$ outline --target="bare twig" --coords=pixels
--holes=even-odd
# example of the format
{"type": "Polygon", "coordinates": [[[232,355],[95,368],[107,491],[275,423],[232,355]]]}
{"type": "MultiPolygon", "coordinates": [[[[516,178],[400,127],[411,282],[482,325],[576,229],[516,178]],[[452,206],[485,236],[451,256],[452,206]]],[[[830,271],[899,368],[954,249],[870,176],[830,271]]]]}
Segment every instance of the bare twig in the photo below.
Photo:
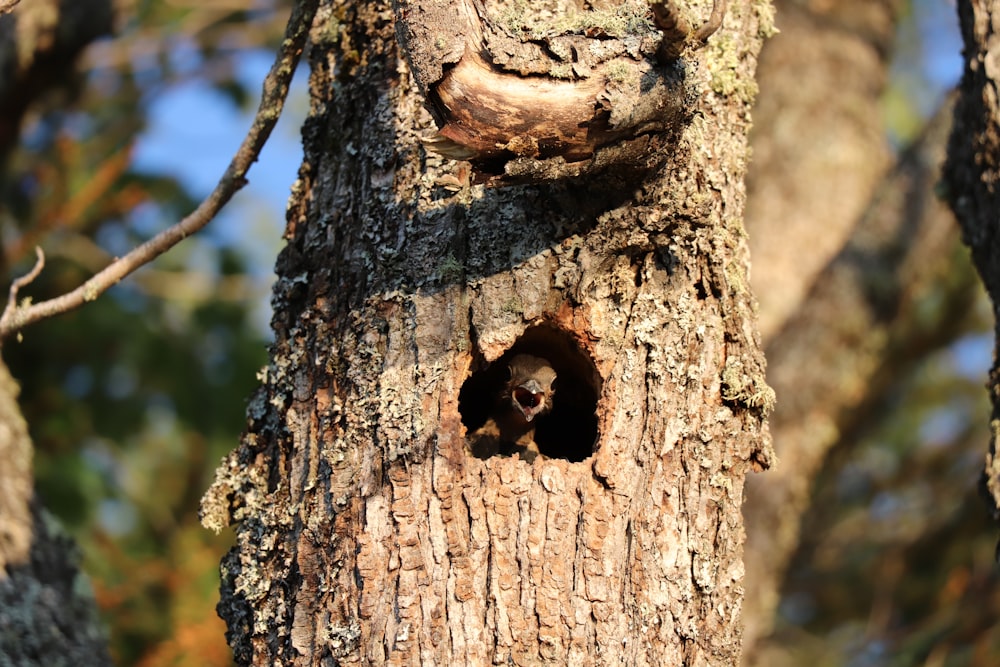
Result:
{"type": "Polygon", "coordinates": [[[700,46],[704,45],[708,38],[718,30],[722,23],[727,9],[727,0],[714,0],[712,12],[707,22],[695,31],[679,9],[671,0],[666,2],[655,2],[651,4],[654,22],[664,35],[658,53],[658,58],[662,61],[670,61],[679,57],[685,46],[689,44],[700,46]]]}
{"type": "Polygon", "coordinates": [[[709,19],[706,23],[693,34],[693,38],[696,42],[705,43],[709,37],[717,31],[721,27],[727,8],[727,0],[714,0],[713,9],[709,19]]]}
{"type": "Polygon", "coordinates": [[[36,246],[36,262],[32,269],[25,275],[14,280],[11,285],[9,291],[8,302],[3,313],[0,317],[0,322],[8,320],[17,308],[18,293],[21,288],[31,283],[41,272],[44,267],[45,261],[45,257],[41,248],[36,246]]]}
{"type": "MultiPolygon", "coordinates": [[[[9,302],[0,320],[0,341],[32,323],[73,309],[93,300],[116,283],[208,224],[239,189],[246,184],[245,175],[255,160],[279,118],[292,76],[302,52],[319,0],[298,0],[292,10],[281,47],[263,85],[262,99],[250,130],[213,191],[191,214],[112,263],[74,290],[61,296],[33,305],[18,306],[15,298],[9,302]]],[[[12,293],[35,277],[40,268],[37,264],[29,275],[15,281],[11,288],[12,293]]]]}

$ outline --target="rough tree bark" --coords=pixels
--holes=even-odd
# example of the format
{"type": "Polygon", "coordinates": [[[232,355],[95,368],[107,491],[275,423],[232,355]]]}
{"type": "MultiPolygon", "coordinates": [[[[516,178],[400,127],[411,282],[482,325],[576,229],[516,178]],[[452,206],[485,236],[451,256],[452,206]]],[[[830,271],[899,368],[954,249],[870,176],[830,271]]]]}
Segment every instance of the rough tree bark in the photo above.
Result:
{"type": "MultiPolygon", "coordinates": [[[[721,29],[705,45],[681,44],[680,65],[627,55],[622,82],[638,67],[649,77],[629,95],[656,89],[664,68],[681,66],[685,94],[683,119],[665,142],[659,128],[626,136],[643,168],[573,171],[578,159],[599,163],[601,153],[549,155],[530,133],[505,142],[502,156],[470,154],[474,165],[441,160],[420,143],[436,131],[394,37],[392,7],[386,2],[324,3],[313,29],[312,111],[304,131],[305,157],[289,208],[286,248],[278,259],[272,358],[249,408],[249,428],[240,446],[224,462],[203,502],[203,523],[212,528],[237,523],[237,544],[223,562],[222,613],[238,664],[529,664],[734,665],[739,659],[743,568],[741,507],[745,474],[770,460],[764,417],[771,404],[748,286],[743,214],[746,144],[756,53],[772,22],[768,1],[732,3],[721,29]],[[508,359],[517,352],[543,356],[558,372],[555,408],[535,434],[542,456],[531,464],[516,457],[474,458],[465,439],[487,416],[508,359]],[[542,179],[533,185],[484,188],[471,180],[542,179]]],[[[525,3],[474,3],[516,35],[525,3]]],[[[680,2],[680,17],[693,26],[708,24],[713,2],[680,2]]],[[[445,62],[455,25],[424,25],[445,62]]],[[[636,35],[596,29],[588,33],[601,43],[636,35]]],[[[594,3],[594,12],[636,11],[634,4],[594,3]]],[[[613,109],[642,108],[643,97],[616,99],[613,109]]],[[[522,43],[544,42],[559,59],[557,42],[525,34],[522,43]]],[[[652,17],[628,28],[648,36],[652,17]]],[[[560,80],[584,82],[585,71],[560,80]]]]}
{"type": "Polygon", "coordinates": [[[80,556],[72,539],[59,528],[57,523],[33,496],[32,462],[32,444],[17,402],[18,386],[0,361],[0,462],[0,560],[0,665],[16,667],[40,665],[98,667],[111,664],[105,635],[89,583],[80,570],[80,556]]]}
{"type": "MultiPolygon", "coordinates": [[[[995,0],[965,0],[958,3],[960,25],[964,43],[964,67],[945,169],[946,194],[960,223],[964,242],[970,247],[973,260],[993,303],[997,340],[1000,345],[1000,240],[998,214],[1000,208],[1000,92],[1000,3],[995,0]]],[[[983,478],[983,487],[996,518],[1000,519],[1000,461],[997,456],[1000,433],[1000,354],[995,352],[988,387],[994,405],[990,425],[991,435],[983,478]]]]}

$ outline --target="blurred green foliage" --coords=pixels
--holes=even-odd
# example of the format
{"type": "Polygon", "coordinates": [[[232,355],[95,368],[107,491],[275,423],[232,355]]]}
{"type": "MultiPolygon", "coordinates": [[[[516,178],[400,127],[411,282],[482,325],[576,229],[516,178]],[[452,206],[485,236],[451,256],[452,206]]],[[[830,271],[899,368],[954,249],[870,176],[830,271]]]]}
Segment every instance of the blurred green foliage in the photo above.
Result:
{"type": "MultiPolygon", "coordinates": [[[[247,241],[238,247],[208,228],[82,309],[35,325],[4,346],[3,357],[22,386],[20,401],[34,441],[37,488],[45,504],[76,535],[111,633],[113,654],[119,665],[231,665],[223,624],[213,610],[218,597],[218,563],[232,537],[211,535],[197,523],[198,502],[222,456],[235,446],[245,422],[245,402],[257,384],[255,373],[267,362],[266,339],[252,315],[267,298],[266,287],[248,278],[247,241]]],[[[190,191],[179,174],[135,169],[131,155],[138,137],[148,130],[148,111],[175,86],[196,82],[219,92],[236,110],[253,112],[261,84],[239,79],[239,60],[256,51],[272,53],[283,32],[289,3],[249,2],[244,3],[148,2],[118,4],[118,35],[90,46],[81,59],[79,78],[37,100],[22,122],[20,143],[0,174],[0,225],[4,274],[23,274],[34,259],[35,244],[46,250],[46,270],[21,294],[39,302],[74,288],[107,262],[189,213],[207,191],[190,191]]],[[[282,221],[276,208],[267,236],[248,244],[276,246],[282,221]]],[[[248,220],[246,234],[260,233],[258,221],[248,220]]],[[[292,183],[297,165],[289,164],[287,182],[292,183]]]]}

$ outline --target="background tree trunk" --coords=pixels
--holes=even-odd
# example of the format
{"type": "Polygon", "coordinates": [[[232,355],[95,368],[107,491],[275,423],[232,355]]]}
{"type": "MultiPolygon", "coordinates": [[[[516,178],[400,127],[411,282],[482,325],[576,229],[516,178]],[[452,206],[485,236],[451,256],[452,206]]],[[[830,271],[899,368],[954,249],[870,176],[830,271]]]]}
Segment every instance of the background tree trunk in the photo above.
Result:
{"type": "MultiPolygon", "coordinates": [[[[747,524],[747,600],[744,607],[746,656],[750,656],[759,637],[769,634],[787,564],[798,542],[800,514],[808,507],[812,479],[823,456],[836,440],[836,409],[822,410],[823,401],[812,404],[814,417],[826,421],[825,429],[808,428],[789,400],[818,384],[826,377],[796,355],[782,355],[782,348],[801,331],[782,336],[782,330],[808,300],[809,292],[820,274],[854,231],[889,163],[878,100],[885,83],[887,48],[893,34],[891,2],[849,1],[828,4],[817,12],[795,2],[776,2],[778,34],[764,45],[757,77],[762,90],[754,110],[755,126],[750,136],[754,157],[748,175],[747,225],[752,257],[751,283],[760,302],[761,334],[778,362],[769,355],[770,376],[789,380],[778,391],[777,422],[770,424],[779,463],[768,474],[749,479],[744,513],[747,524]]],[[[791,329],[808,328],[838,354],[844,338],[828,330],[828,317],[821,322],[799,323],[791,329]]],[[[809,312],[822,313],[829,304],[824,303],[809,312]]]]}
{"type": "MultiPolygon", "coordinates": [[[[917,306],[952,262],[953,218],[931,189],[942,160],[948,127],[948,107],[940,113],[924,138],[906,154],[881,187],[848,243],[819,276],[801,307],[768,346],[769,376],[780,400],[770,423],[779,462],[773,471],[749,482],[746,502],[748,591],[747,617],[748,649],[771,628],[786,568],[799,543],[800,523],[810,504],[813,483],[831,449],[838,444],[853,445],[892,383],[899,378],[908,363],[947,341],[970,306],[972,290],[955,289],[944,316],[928,327],[921,325],[917,306]]],[[[772,665],[774,658],[763,655],[757,664],[772,665]]]]}
{"type": "Polygon", "coordinates": [[[753,110],[755,123],[750,137],[754,155],[748,175],[747,229],[750,234],[752,284],[760,303],[760,327],[765,343],[774,338],[805,300],[818,275],[845,245],[890,166],[891,156],[882,120],[881,97],[886,86],[888,61],[895,32],[896,0],[840,0],[824,3],[804,3],[789,0],[776,2],[776,23],[780,31],[763,46],[758,74],[761,93],[753,110]]]}
{"type": "MultiPolygon", "coordinates": [[[[748,179],[747,223],[753,260],[752,283],[758,296],[770,378],[779,400],[770,424],[779,463],[768,474],[748,479],[745,513],[747,532],[747,601],[745,605],[745,663],[767,665],[778,664],[774,651],[754,652],[759,641],[770,633],[788,563],[799,544],[800,524],[812,501],[812,484],[834,446],[853,446],[866,426],[885,412],[885,392],[916,360],[954,336],[973,295],[966,282],[953,281],[942,316],[929,322],[918,306],[946,275],[956,277],[952,216],[934,194],[950,121],[950,105],[944,105],[914,145],[899,155],[895,168],[886,169],[890,156],[882,123],[881,100],[899,3],[841,1],[808,8],[796,3],[777,3],[779,34],[764,46],[758,76],[761,86],[751,141],[755,153],[748,179]]],[[[789,640],[780,637],[772,648],[781,654],[789,640]]]]}
{"type": "MultiPolygon", "coordinates": [[[[90,586],[80,569],[80,558],[72,539],[66,535],[34,496],[32,443],[17,400],[19,387],[0,360],[0,573],[0,662],[6,665],[110,665],[107,642],[90,586]]],[[[23,115],[30,104],[54,88],[72,86],[75,59],[85,46],[111,30],[112,8],[108,1],[68,2],[41,0],[19,6],[16,13],[0,15],[0,187],[4,187],[5,165],[18,136],[23,115]]],[[[0,272],[7,269],[0,258],[0,272]]]]}
{"type": "MultiPolygon", "coordinates": [[[[741,507],[745,474],[770,460],[763,418],[773,400],[755,331],[742,225],[746,141],[756,53],[772,19],[768,2],[733,3],[721,31],[687,65],[693,117],[654,175],[624,191],[597,180],[490,189],[467,185],[467,166],[426,155],[417,137],[433,133],[430,119],[397,51],[388,3],[327,3],[313,28],[312,113],[304,129],[305,157],[288,215],[287,246],[279,259],[271,363],[249,410],[250,428],[203,501],[203,522],[214,529],[238,520],[237,544],[224,562],[222,613],[239,664],[340,663],[534,664],[733,665],[739,658],[743,568],[741,507]],[[543,457],[531,464],[514,457],[473,458],[464,438],[493,401],[491,386],[515,351],[545,356],[560,375],[548,434],[536,434],[543,457]]],[[[711,8],[693,2],[688,9],[702,24],[711,8]]]]}

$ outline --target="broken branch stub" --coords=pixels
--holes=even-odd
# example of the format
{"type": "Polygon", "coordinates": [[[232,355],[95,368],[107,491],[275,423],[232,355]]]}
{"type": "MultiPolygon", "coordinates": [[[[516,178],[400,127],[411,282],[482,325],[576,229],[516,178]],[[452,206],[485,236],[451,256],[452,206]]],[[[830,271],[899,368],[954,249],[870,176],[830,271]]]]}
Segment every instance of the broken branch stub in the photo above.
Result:
{"type": "Polygon", "coordinates": [[[671,3],[649,3],[645,0],[627,0],[615,6],[591,0],[394,0],[397,36],[439,131],[425,140],[426,148],[451,159],[471,161],[478,182],[523,182],[589,175],[623,166],[632,171],[655,167],[657,154],[688,118],[692,92],[686,81],[686,55],[692,54],[718,26],[724,1],[717,0],[710,22],[698,29],[671,3]]]}

